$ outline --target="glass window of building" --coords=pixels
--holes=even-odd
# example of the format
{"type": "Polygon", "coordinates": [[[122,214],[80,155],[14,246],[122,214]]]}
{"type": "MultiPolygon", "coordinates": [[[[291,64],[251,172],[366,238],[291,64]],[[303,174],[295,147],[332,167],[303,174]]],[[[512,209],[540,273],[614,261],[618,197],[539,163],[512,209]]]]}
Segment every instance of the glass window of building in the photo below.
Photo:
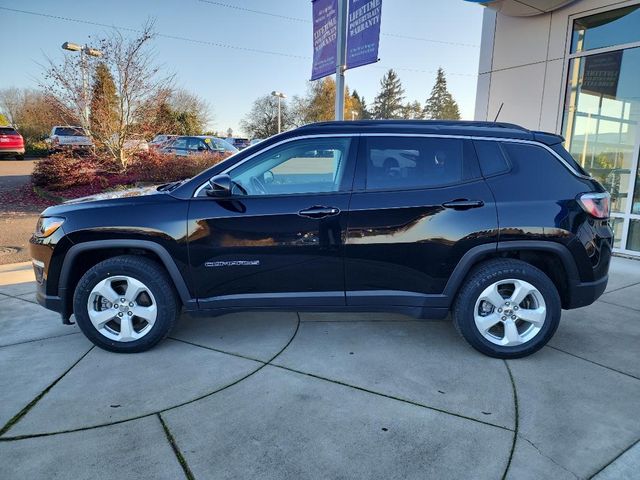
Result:
{"type": "Polygon", "coordinates": [[[627,44],[640,41],[640,4],[628,7],[610,11],[582,18],[575,21],[573,30],[571,50],[572,53],[595,49],[627,44]]]}
{"type": "Polygon", "coordinates": [[[569,56],[569,66],[563,118],[563,133],[566,139],[565,146],[574,159],[590,174],[599,181],[611,194],[612,226],[615,233],[615,250],[631,253],[640,253],[640,173],[638,169],[638,157],[640,149],[640,24],[640,4],[575,20],[573,27],[573,39],[569,56]]]}

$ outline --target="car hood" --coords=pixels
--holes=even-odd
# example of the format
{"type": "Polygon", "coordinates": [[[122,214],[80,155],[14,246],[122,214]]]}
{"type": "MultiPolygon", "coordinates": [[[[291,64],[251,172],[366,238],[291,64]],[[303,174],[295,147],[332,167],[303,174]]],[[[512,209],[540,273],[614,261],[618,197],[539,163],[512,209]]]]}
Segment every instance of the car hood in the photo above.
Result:
{"type": "Polygon", "coordinates": [[[108,192],[70,200],[58,205],[47,208],[42,214],[46,216],[61,215],[71,211],[117,205],[122,206],[131,204],[152,203],[161,202],[173,198],[167,191],[158,191],[158,184],[153,186],[108,192]]]}

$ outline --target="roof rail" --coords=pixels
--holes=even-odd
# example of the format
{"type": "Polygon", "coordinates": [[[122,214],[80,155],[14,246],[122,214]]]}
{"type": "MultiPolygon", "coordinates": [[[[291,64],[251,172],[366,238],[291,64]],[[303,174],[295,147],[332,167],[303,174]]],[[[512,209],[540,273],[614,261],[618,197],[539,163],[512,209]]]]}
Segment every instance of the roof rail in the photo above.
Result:
{"type": "Polygon", "coordinates": [[[329,121],[313,123],[298,127],[301,128],[308,128],[328,126],[353,126],[400,125],[415,126],[436,127],[440,126],[447,127],[470,127],[493,128],[502,128],[530,132],[530,130],[515,124],[500,122],[478,121],[433,120],[400,120],[366,120],[344,121],[329,121]]]}

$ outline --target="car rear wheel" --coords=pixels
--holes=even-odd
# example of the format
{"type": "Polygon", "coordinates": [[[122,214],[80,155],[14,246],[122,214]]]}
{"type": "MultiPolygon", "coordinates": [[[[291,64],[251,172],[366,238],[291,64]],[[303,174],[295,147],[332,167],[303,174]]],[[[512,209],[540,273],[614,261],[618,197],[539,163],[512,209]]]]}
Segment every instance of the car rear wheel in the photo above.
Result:
{"type": "Polygon", "coordinates": [[[15,157],[16,160],[20,161],[24,160],[25,157],[24,154],[17,154],[15,157]]]}
{"type": "Polygon", "coordinates": [[[489,356],[506,359],[523,357],[532,354],[544,346],[554,334],[558,326],[561,314],[561,302],[555,285],[542,271],[531,265],[521,261],[512,259],[487,261],[472,272],[462,287],[454,303],[453,316],[457,330],[475,349],[489,356]]]}
{"type": "Polygon", "coordinates": [[[78,284],[74,296],[74,311],[77,323],[83,332],[95,345],[110,351],[126,353],[142,352],[149,349],[166,337],[176,321],[179,314],[179,303],[170,279],[162,267],[154,261],[144,257],[132,256],[118,256],[99,263],[87,271],[78,284]]]}

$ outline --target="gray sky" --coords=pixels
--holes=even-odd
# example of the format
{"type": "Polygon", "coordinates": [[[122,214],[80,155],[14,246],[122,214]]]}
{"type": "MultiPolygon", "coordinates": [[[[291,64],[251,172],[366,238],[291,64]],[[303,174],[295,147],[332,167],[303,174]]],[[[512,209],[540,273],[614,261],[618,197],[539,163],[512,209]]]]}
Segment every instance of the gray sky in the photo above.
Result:
{"type": "MultiPolygon", "coordinates": [[[[176,74],[177,85],[198,94],[210,103],[213,113],[212,128],[217,130],[238,129],[240,120],[250,108],[254,99],[273,90],[280,90],[291,96],[305,93],[310,75],[312,50],[311,4],[310,0],[128,0],[86,0],[82,2],[67,0],[27,0],[20,2],[0,1],[0,41],[2,45],[0,87],[35,87],[42,74],[41,64],[45,55],[55,58],[65,54],[59,46],[65,41],[83,43],[106,34],[110,28],[83,23],[92,22],[119,27],[138,28],[150,18],[156,19],[156,33],[179,38],[158,37],[154,42],[158,62],[168,71],[176,74]],[[5,10],[1,7],[32,12],[38,15],[5,10]]],[[[380,78],[389,67],[396,69],[405,87],[407,100],[424,102],[433,86],[436,70],[440,65],[445,69],[451,92],[460,105],[463,118],[472,119],[474,107],[482,14],[483,7],[459,0],[383,0],[379,63],[347,71],[347,84],[364,96],[370,105],[377,92],[380,78]]]]}

